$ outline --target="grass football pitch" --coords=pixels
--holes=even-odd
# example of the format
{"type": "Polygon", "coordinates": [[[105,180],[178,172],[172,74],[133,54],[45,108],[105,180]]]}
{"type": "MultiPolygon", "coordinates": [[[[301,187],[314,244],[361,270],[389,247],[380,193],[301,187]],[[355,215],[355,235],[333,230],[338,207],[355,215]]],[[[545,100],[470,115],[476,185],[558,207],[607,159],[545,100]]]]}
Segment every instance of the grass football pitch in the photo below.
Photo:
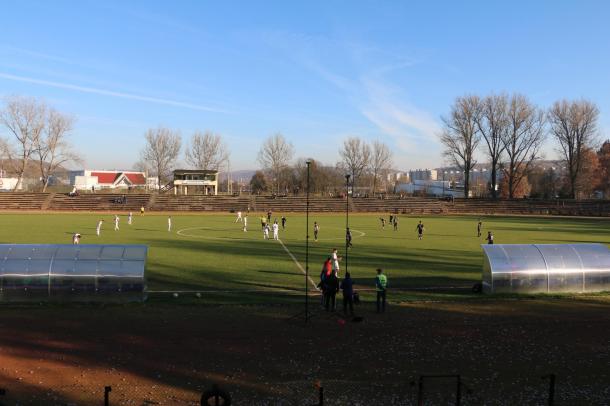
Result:
{"type": "MultiPolygon", "coordinates": [[[[144,244],[149,246],[147,269],[148,290],[154,292],[151,297],[168,295],[162,292],[184,291],[181,297],[195,297],[190,292],[201,291],[202,300],[217,302],[274,302],[297,299],[304,288],[305,248],[305,216],[301,214],[287,214],[286,230],[280,229],[280,241],[264,240],[260,224],[260,214],[252,213],[248,219],[248,232],[243,232],[241,223],[235,223],[235,216],[230,214],[172,215],[172,232],[167,230],[167,215],[147,214],[143,216],[134,213],[133,224],[128,226],[126,215],[121,215],[120,230],[114,231],[113,214],[4,214],[0,216],[2,243],[70,243],[74,232],[82,233],[82,244],[144,244]],[[101,235],[96,237],[95,228],[99,219],[105,219],[101,235]]],[[[397,232],[388,224],[382,229],[379,215],[350,214],[349,222],[354,238],[347,260],[348,268],[365,299],[370,296],[376,267],[383,268],[388,276],[392,300],[466,298],[471,296],[470,287],[480,280],[483,257],[481,247],[488,230],[493,232],[496,243],[610,243],[610,221],[603,219],[543,217],[512,217],[482,216],[483,228],[481,238],[476,235],[478,216],[424,217],[400,216],[397,232]],[[418,240],[415,227],[420,219],[426,227],[423,240],[418,240]]],[[[345,269],[345,215],[312,214],[309,219],[310,237],[309,260],[312,290],[318,280],[322,263],[335,246],[344,258],[341,262],[341,277],[345,269]],[[312,231],[314,220],[320,224],[319,240],[315,243],[312,231]]],[[[282,213],[274,213],[273,218],[280,218],[282,213]]]]}

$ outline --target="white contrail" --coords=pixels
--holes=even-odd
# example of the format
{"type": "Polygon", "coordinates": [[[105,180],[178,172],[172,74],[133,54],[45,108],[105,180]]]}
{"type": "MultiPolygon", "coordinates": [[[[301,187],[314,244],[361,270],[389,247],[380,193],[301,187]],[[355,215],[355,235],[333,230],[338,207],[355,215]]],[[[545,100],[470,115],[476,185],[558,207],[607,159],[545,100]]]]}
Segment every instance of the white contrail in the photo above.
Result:
{"type": "Polygon", "coordinates": [[[9,80],[37,84],[53,87],[78,91],[82,92],[122,98],[162,104],[202,111],[222,113],[228,113],[228,111],[211,107],[172,100],[145,96],[134,94],[114,91],[59,82],[45,80],[33,78],[14,75],[0,72],[0,77],[9,80]]]}

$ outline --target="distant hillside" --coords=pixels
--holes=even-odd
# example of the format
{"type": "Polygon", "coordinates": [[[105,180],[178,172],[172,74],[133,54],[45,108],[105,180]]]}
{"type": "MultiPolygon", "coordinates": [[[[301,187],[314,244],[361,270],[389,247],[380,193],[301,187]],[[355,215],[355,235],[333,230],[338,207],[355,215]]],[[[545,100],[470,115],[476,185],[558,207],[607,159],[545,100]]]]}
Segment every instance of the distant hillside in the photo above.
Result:
{"type": "MultiPolygon", "coordinates": [[[[15,168],[20,166],[20,161],[7,159],[2,159],[0,162],[0,168],[5,178],[6,177],[16,177],[15,168]]],[[[36,179],[40,178],[39,162],[35,160],[29,160],[26,166],[24,174],[24,178],[29,179],[36,179]]],[[[59,166],[55,172],[55,175],[59,177],[67,177],[67,172],[70,170],[59,166]]]]}

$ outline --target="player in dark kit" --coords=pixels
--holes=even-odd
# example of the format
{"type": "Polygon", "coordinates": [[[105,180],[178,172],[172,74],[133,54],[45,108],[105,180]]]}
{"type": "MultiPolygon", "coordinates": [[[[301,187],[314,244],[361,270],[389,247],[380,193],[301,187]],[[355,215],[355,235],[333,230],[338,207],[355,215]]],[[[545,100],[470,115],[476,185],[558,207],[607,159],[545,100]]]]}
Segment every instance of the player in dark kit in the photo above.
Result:
{"type": "Polygon", "coordinates": [[[481,237],[481,235],[482,223],[480,219],[478,220],[477,229],[477,237],[481,237]]]}
{"type": "Polygon", "coordinates": [[[418,235],[418,239],[421,240],[423,239],[423,233],[425,229],[423,224],[420,220],[418,224],[416,227],[416,228],[418,235]]]}
{"type": "Polygon", "coordinates": [[[281,221],[283,231],[284,229],[285,231],[285,227],[286,221],[287,220],[285,216],[282,216],[281,221]]]}
{"type": "Polygon", "coordinates": [[[346,245],[348,248],[352,248],[352,236],[351,232],[349,228],[347,228],[346,231],[346,245]]]}
{"type": "Polygon", "coordinates": [[[386,222],[385,218],[382,217],[380,218],[382,229],[385,229],[385,222],[386,222]]]}

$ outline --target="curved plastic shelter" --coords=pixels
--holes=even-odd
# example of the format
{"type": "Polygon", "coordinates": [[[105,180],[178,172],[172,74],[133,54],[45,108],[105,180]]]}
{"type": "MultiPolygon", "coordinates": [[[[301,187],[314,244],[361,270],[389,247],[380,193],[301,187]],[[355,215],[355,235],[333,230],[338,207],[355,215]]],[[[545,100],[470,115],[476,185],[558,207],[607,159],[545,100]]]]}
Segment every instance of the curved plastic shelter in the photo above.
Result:
{"type": "Polygon", "coordinates": [[[141,301],[146,300],[145,269],[147,246],[141,245],[80,245],[0,244],[0,301],[12,302],[35,301],[66,301],[89,302],[99,301],[110,302],[141,301]]]}
{"type": "Polygon", "coordinates": [[[606,245],[600,244],[495,244],[482,246],[485,255],[483,267],[483,291],[487,293],[529,293],[540,292],[544,293],[563,292],[593,292],[610,290],[610,251],[606,245]]]}

